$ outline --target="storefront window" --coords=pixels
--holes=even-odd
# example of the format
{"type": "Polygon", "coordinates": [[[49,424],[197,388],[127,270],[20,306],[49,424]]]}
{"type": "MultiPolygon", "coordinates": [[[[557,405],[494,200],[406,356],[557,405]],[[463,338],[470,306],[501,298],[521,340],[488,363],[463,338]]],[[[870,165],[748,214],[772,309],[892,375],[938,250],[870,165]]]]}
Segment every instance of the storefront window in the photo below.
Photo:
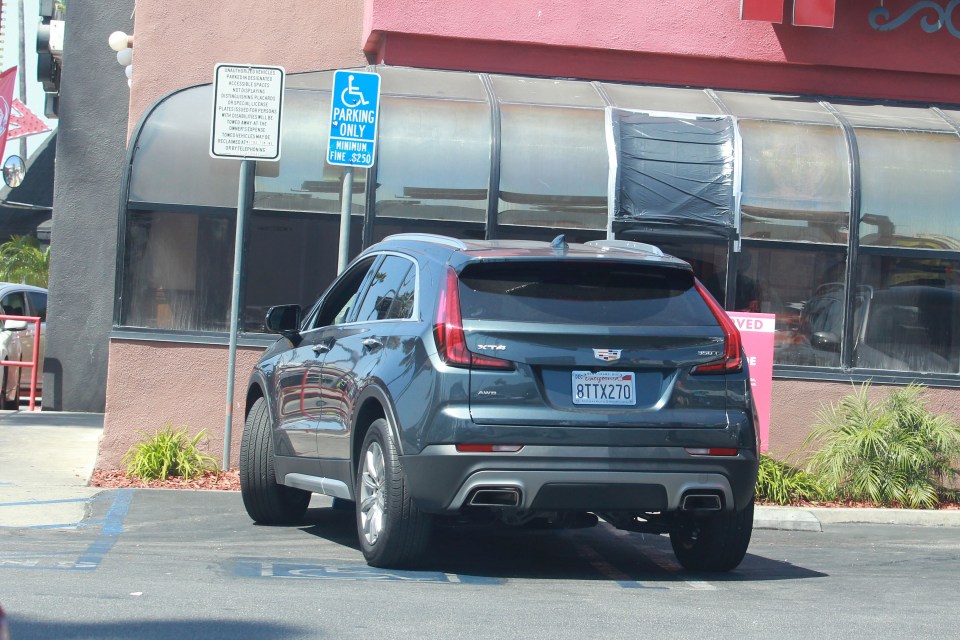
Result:
{"type": "MultiPolygon", "coordinates": [[[[309,307],[336,277],[338,261],[340,216],[330,214],[297,214],[274,212],[255,212],[247,227],[247,249],[243,296],[244,307],[242,327],[244,331],[264,332],[263,324],[266,312],[271,306],[283,304],[299,304],[304,308],[309,307]]],[[[351,233],[351,255],[359,254],[362,242],[362,219],[353,215],[351,233]]]]}
{"type": "Polygon", "coordinates": [[[845,250],[797,248],[769,248],[756,243],[745,243],[738,259],[735,302],[727,308],[738,311],[776,314],[776,328],[774,362],[780,364],[838,367],[840,363],[840,347],[843,329],[845,250]]]}
{"type": "Polygon", "coordinates": [[[862,188],[862,209],[860,231],[861,245],[960,250],[960,140],[955,133],[933,133],[914,131],[869,129],[857,128],[856,134],[860,157],[862,188]]]}
{"type": "MultiPolygon", "coordinates": [[[[329,132],[326,126],[330,108],[329,93],[316,91],[287,90],[285,96],[281,150],[281,159],[277,162],[258,162],[255,183],[254,207],[260,209],[340,213],[344,167],[331,165],[325,161],[329,132]]],[[[352,213],[362,215],[365,209],[366,168],[355,168],[353,173],[352,213]]],[[[235,193],[233,206],[237,203],[235,193]]]]}
{"type": "Polygon", "coordinates": [[[854,366],[861,368],[934,373],[957,373],[960,366],[960,259],[872,256],[861,256],[858,283],[858,320],[854,366]]]}
{"type": "Polygon", "coordinates": [[[796,123],[753,120],[740,120],[739,125],[742,138],[743,162],[741,225],[743,237],[839,244],[846,244],[849,226],[850,190],[850,176],[847,148],[843,132],[839,127],[796,123]]]}
{"type": "Polygon", "coordinates": [[[171,204],[193,206],[236,207],[238,190],[240,161],[211,157],[209,152],[212,96],[212,88],[208,85],[178,92],[168,97],[152,111],[137,137],[130,177],[128,198],[131,202],[171,204]]]}
{"type": "Polygon", "coordinates": [[[491,135],[490,107],[486,102],[446,101],[400,97],[384,97],[381,106],[377,175],[376,218],[408,218],[438,220],[484,222],[486,218],[490,169],[491,135]]]}
{"type": "Polygon", "coordinates": [[[178,330],[225,331],[228,325],[230,303],[234,232],[234,219],[230,216],[150,211],[130,211],[127,218],[121,302],[121,323],[126,326],[178,330]]]}
{"type": "Polygon", "coordinates": [[[502,104],[501,109],[501,146],[499,224],[584,229],[605,229],[607,225],[608,159],[605,139],[605,118],[603,110],[563,108],[510,104],[502,104]]]}

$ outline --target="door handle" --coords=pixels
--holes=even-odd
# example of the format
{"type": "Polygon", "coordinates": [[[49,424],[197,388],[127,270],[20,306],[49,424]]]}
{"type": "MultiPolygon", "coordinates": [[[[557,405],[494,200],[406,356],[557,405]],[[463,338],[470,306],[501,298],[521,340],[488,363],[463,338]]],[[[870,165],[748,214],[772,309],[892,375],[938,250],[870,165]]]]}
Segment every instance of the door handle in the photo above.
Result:
{"type": "Polygon", "coordinates": [[[314,352],[319,355],[319,354],[328,352],[332,346],[328,343],[324,342],[325,343],[320,343],[316,344],[311,347],[314,352]]]}
{"type": "Polygon", "coordinates": [[[363,346],[371,351],[377,350],[383,346],[383,344],[380,340],[376,338],[371,337],[369,338],[365,338],[362,342],[363,346]]]}

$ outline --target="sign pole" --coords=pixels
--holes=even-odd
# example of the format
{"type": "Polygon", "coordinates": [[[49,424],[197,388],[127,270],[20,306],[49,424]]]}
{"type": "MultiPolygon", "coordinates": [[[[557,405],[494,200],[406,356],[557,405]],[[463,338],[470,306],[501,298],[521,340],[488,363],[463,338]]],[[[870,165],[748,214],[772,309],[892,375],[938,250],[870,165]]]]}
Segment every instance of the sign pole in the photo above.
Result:
{"type": "Polygon", "coordinates": [[[338,274],[343,272],[349,263],[349,256],[351,225],[351,216],[353,189],[353,166],[347,166],[344,172],[342,190],[338,268],[338,274]]]}
{"type": "Polygon", "coordinates": [[[240,166],[233,273],[227,384],[226,393],[226,414],[224,434],[223,470],[230,470],[230,460],[236,357],[240,320],[240,284],[245,226],[251,204],[252,186],[254,178],[255,160],[243,159],[240,166]]]}
{"type": "Polygon", "coordinates": [[[281,124],[285,77],[285,71],[282,67],[220,63],[215,66],[214,73],[211,136],[209,149],[211,157],[240,160],[229,337],[223,456],[223,470],[230,470],[233,410],[237,345],[241,322],[240,315],[240,288],[243,263],[245,227],[253,201],[256,161],[279,161],[281,148],[281,124]]]}
{"type": "Polygon", "coordinates": [[[376,149],[380,94],[380,78],[379,74],[349,70],[336,70],[334,76],[331,98],[328,145],[326,161],[329,165],[346,167],[343,174],[338,262],[338,274],[344,272],[349,263],[354,167],[370,168],[373,164],[376,149]]]}

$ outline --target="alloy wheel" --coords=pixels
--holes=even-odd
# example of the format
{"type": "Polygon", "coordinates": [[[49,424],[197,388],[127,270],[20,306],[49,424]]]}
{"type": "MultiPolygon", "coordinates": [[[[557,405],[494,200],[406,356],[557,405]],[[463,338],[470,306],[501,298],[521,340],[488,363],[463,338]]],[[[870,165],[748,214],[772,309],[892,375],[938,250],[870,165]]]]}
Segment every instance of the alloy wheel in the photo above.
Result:
{"type": "Polygon", "coordinates": [[[375,545],[384,527],[385,521],[384,489],[385,465],[382,448],[378,442],[372,441],[366,451],[364,457],[360,486],[360,498],[359,502],[361,529],[368,545],[375,545]]]}

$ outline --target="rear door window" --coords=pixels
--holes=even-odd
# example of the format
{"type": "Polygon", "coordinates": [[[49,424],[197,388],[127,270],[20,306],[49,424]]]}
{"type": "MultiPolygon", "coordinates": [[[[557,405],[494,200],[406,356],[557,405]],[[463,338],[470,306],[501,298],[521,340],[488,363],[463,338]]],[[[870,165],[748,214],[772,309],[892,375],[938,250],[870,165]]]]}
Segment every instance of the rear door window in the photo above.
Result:
{"type": "Polygon", "coordinates": [[[625,263],[558,261],[510,261],[469,264],[460,274],[461,313],[465,319],[620,326],[714,326],[717,322],[706,303],[695,288],[692,273],[677,268],[625,263]]]}
{"type": "Polygon", "coordinates": [[[356,319],[357,322],[398,319],[406,319],[412,316],[415,291],[415,281],[416,269],[413,261],[394,255],[388,255],[378,267],[371,278],[369,288],[365,294],[356,319]]]}

